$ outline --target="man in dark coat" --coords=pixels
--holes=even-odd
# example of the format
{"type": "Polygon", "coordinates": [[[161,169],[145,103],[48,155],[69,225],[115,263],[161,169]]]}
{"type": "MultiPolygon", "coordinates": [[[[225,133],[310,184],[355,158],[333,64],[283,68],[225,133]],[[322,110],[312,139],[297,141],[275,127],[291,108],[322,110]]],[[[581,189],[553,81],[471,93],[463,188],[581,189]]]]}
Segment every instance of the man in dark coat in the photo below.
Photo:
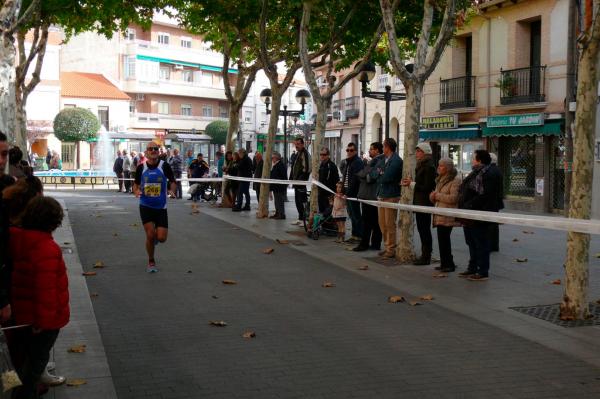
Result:
{"type": "MultiPolygon", "coordinates": [[[[380,250],[382,235],[378,220],[378,211],[377,207],[369,204],[361,203],[362,235],[360,244],[352,250],[355,251],[364,251],[370,249],[380,250]]],[[[377,179],[371,177],[371,172],[383,158],[383,145],[379,142],[373,142],[369,149],[369,155],[371,159],[365,167],[357,173],[360,183],[358,195],[358,199],[373,200],[377,200],[377,179]]]]}
{"type": "MultiPolygon", "coordinates": [[[[420,143],[416,148],[417,166],[415,172],[415,178],[414,183],[410,178],[402,179],[402,185],[410,185],[414,191],[413,200],[413,205],[428,206],[433,206],[429,198],[429,194],[435,190],[436,169],[432,157],[432,149],[428,143],[420,143]]],[[[421,242],[421,256],[412,263],[415,265],[429,265],[431,261],[432,246],[431,221],[431,214],[416,212],[415,215],[416,222],[421,242]]]]}
{"type": "MultiPolygon", "coordinates": [[[[336,189],[336,185],[339,180],[339,172],[337,167],[330,157],[330,150],[325,146],[320,152],[319,182],[326,186],[334,192],[336,189]]],[[[318,188],[318,202],[319,212],[324,212],[329,206],[329,199],[332,194],[323,188],[318,188]]]]}
{"type": "MultiPolygon", "coordinates": [[[[290,176],[290,180],[299,180],[306,181],[309,179],[311,171],[311,166],[310,155],[305,147],[303,137],[299,137],[295,139],[296,155],[292,157],[290,176]]],[[[298,225],[302,225],[306,215],[304,211],[305,204],[307,201],[307,190],[305,185],[294,185],[295,202],[298,213],[298,220],[292,224],[298,225]]]]}
{"type": "MultiPolygon", "coordinates": [[[[459,192],[458,209],[464,209],[497,212],[504,207],[502,199],[502,176],[497,166],[491,164],[491,156],[486,150],[476,150],[472,162],[472,172],[463,180],[459,192]]],[[[489,267],[490,243],[489,230],[490,222],[470,220],[463,220],[465,241],[469,247],[470,258],[467,270],[458,275],[462,277],[466,277],[472,281],[483,281],[488,279],[489,267]]]]}
{"type": "MultiPolygon", "coordinates": [[[[273,192],[275,208],[275,214],[269,217],[273,219],[283,220],[286,219],[284,204],[285,196],[287,188],[287,184],[270,184],[269,189],[273,192]]],[[[287,167],[281,159],[281,154],[277,152],[272,152],[272,165],[270,175],[270,179],[283,180],[287,180],[287,167]]]]}
{"type": "Polygon", "coordinates": [[[121,155],[121,150],[117,151],[117,156],[113,165],[113,171],[116,175],[117,176],[119,189],[118,192],[122,192],[124,184],[123,183],[123,159],[121,155]]]}
{"type": "MultiPolygon", "coordinates": [[[[258,151],[256,151],[255,155],[252,161],[253,165],[253,174],[254,178],[262,178],[263,163],[264,164],[263,160],[262,153],[258,151]]],[[[253,190],[256,192],[257,202],[260,200],[260,191],[261,183],[253,182],[253,190]]]]}
{"type": "MultiPolygon", "coordinates": [[[[360,184],[360,181],[357,176],[357,173],[364,168],[364,164],[362,160],[358,155],[357,148],[355,143],[350,142],[347,146],[346,151],[347,155],[345,168],[342,172],[342,181],[344,185],[344,191],[346,196],[352,198],[357,196],[360,184]]],[[[360,203],[356,201],[347,201],[348,216],[350,217],[352,226],[351,236],[349,240],[351,242],[360,242],[362,235],[362,229],[360,203]]]]}
{"type": "MultiPolygon", "coordinates": [[[[235,206],[231,210],[235,212],[244,211],[250,211],[250,195],[249,191],[250,183],[249,181],[240,181],[239,183],[237,197],[235,206]],[[243,208],[242,205],[245,196],[246,203],[243,208]]],[[[238,177],[245,177],[249,178],[253,176],[252,160],[248,156],[246,150],[242,148],[238,150],[238,154],[240,158],[238,166],[238,177]]]]}

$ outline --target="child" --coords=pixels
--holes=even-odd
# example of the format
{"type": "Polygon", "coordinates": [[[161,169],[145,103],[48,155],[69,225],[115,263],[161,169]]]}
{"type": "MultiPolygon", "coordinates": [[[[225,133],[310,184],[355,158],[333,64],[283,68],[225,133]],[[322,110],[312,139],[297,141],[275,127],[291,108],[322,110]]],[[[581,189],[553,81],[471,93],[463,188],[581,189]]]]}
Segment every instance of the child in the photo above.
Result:
{"type": "Polygon", "coordinates": [[[339,243],[343,243],[345,240],[345,224],[347,216],[346,203],[346,196],[344,195],[344,191],[343,182],[338,182],[336,185],[336,193],[333,200],[333,206],[332,215],[333,221],[337,223],[338,237],[335,242],[339,243]]]}
{"type": "Polygon", "coordinates": [[[54,198],[38,196],[30,200],[21,218],[22,228],[10,227],[10,251],[13,262],[11,289],[11,306],[16,325],[28,325],[29,327],[16,329],[18,340],[24,344],[19,347],[23,357],[23,364],[15,365],[23,385],[15,390],[15,398],[37,398],[37,387],[50,355],[50,351],[56,340],[60,329],[68,323],[70,314],[67,272],[60,248],[53,239],[51,233],[61,224],[63,217],[63,209],[54,198]]]}

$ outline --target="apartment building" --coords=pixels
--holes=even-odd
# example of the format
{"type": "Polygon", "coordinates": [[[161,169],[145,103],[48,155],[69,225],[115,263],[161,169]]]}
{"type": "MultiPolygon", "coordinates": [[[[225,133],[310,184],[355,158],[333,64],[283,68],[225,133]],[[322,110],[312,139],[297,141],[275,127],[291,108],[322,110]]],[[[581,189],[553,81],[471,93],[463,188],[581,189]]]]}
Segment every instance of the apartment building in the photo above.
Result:
{"type": "MultiPolygon", "coordinates": [[[[145,31],[138,26],[132,25],[121,35],[115,35],[110,40],[90,32],[73,37],[61,50],[61,71],[97,73],[102,74],[130,97],[129,108],[130,117],[126,128],[132,147],[147,140],[149,135],[183,151],[203,152],[209,153],[209,138],[202,133],[211,121],[228,119],[229,107],[225,94],[221,72],[223,67],[223,55],[210,50],[210,44],[180,28],[175,21],[158,13],[149,29],[145,31]],[[132,135],[139,134],[139,140],[135,140],[132,135]]],[[[236,69],[228,69],[233,86],[236,78],[236,69]]]]}
{"type": "Polygon", "coordinates": [[[462,171],[468,172],[473,153],[478,147],[485,148],[498,155],[498,164],[504,174],[504,189],[507,207],[536,212],[560,211],[564,205],[564,122],[566,83],[567,34],[568,0],[534,0],[514,1],[490,0],[480,2],[480,12],[458,31],[454,40],[446,50],[438,66],[426,84],[422,104],[420,138],[432,143],[441,156],[451,157],[462,171]]]}

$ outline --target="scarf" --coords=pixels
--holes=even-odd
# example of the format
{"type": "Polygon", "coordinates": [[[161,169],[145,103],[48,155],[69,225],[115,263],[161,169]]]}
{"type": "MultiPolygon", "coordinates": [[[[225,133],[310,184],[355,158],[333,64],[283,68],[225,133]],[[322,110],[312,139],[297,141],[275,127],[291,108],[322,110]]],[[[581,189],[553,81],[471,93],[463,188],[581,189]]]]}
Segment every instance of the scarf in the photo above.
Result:
{"type": "Polygon", "coordinates": [[[481,195],[484,191],[483,184],[483,176],[491,166],[489,165],[478,164],[480,165],[473,166],[471,173],[467,176],[466,180],[468,181],[468,188],[469,188],[481,195]]]}

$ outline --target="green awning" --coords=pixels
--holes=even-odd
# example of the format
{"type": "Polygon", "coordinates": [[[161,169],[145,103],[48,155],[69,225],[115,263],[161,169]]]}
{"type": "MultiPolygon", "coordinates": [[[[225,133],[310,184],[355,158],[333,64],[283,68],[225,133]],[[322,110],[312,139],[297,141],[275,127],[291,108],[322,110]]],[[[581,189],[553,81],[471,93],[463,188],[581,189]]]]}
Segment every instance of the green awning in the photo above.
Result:
{"type": "MultiPolygon", "coordinates": [[[[179,65],[198,68],[202,70],[218,72],[222,71],[222,67],[193,63],[163,58],[140,55],[136,55],[136,59],[141,60],[157,62],[175,65],[179,65]]],[[[237,69],[229,69],[228,72],[233,74],[237,74],[237,69]]]]}
{"type": "Polygon", "coordinates": [[[479,133],[480,133],[479,125],[470,125],[466,126],[462,126],[458,128],[454,129],[437,130],[435,129],[421,129],[419,132],[419,138],[423,140],[439,140],[472,139],[480,137],[479,133]]]}
{"type": "Polygon", "coordinates": [[[482,135],[485,137],[510,136],[546,136],[561,135],[563,132],[564,119],[553,119],[551,120],[545,120],[544,125],[534,126],[499,127],[495,128],[485,127],[482,128],[482,135]]]}

